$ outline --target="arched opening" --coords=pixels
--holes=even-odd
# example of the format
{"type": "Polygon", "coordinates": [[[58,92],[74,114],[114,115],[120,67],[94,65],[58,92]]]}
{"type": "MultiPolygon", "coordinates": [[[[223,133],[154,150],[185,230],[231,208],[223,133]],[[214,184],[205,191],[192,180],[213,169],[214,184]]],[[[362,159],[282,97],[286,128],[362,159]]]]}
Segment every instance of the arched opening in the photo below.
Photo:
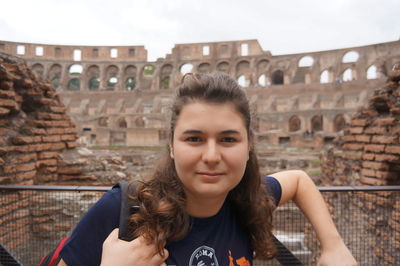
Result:
{"type": "Polygon", "coordinates": [[[323,119],[322,115],[316,115],[312,117],[311,122],[311,131],[314,132],[322,131],[323,129],[323,119]]]}
{"type": "Polygon", "coordinates": [[[169,85],[170,83],[170,76],[168,76],[164,77],[161,81],[161,89],[167,89],[171,86],[169,85]]]}
{"type": "Polygon", "coordinates": [[[211,67],[209,63],[201,63],[198,67],[198,72],[201,73],[210,73],[211,67]]]}
{"type": "Polygon", "coordinates": [[[181,74],[185,74],[191,72],[192,72],[193,66],[192,64],[188,63],[184,64],[180,67],[180,72],[181,74]]]}
{"type": "Polygon", "coordinates": [[[264,59],[262,60],[260,60],[257,64],[257,69],[259,73],[262,72],[266,71],[268,67],[269,63],[269,61],[264,59]]]}
{"type": "Polygon", "coordinates": [[[239,85],[243,87],[248,87],[250,84],[250,80],[244,75],[240,75],[242,76],[239,76],[237,80],[239,85]]]}
{"type": "Polygon", "coordinates": [[[143,75],[146,76],[150,76],[154,74],[155,70],[155,66],[151,65],[146,65],[145,67],[144,65],[143,71],[143,75]]]}
{"type": "Polygon", "coordinates": [[[350,51],[348,52],[344,55],[342,59],[342,63],[349,63],[356,62],[359,58],[359,53],[355,51],[350,51]]]}
{"type": "Polygon", "coordinates": [[[107,89],[112,90],[114,90],[118,82],[118,77],[114,76],[112,77],[110,77],[107,81],[107,89]]]}
{"type": "Polygon", "coordinates": [[[59,88],[61,80],[59,77],[54,77],[51,81],[51,83],[54,89],[55,87],[55,89],[59,88]]]}
{"type": "Polygon", "coordinates": [[[125,119],[126,118],[120,118],[117,123],[117,126],[120,128],[127,128],[127,123],[125,119]]]}
{"type": "Polygon", "coordinates": [[[90,79],[88,83],[89,90],[98,90],[100,85],[100,78],[94,77],[90,79]]]}
{"type": "Polygon", "coordinates": [[[377,67],[375,65],[371,65],[367,70],[367,79],[377,79],[377,67]]]}
{"type": "Polygon", "coordinates": [[[334,121],[334,131],[337,132],[338,132],[344,129],[346,125],[346,122],[343,114],[339,114],[335,116],[334,121]]]}
{"type": "Polygon", "coordinates": [[[328,83],[330,82],[329,77],[329,71],[327,70],[325,70],[321,73],[320,78],[320,83],[328,83]]]}
{"type": "Polygon", "coordinates": [[[295,115],[293,115],[289,120],[289,131],[291,132],[295,132],[300,130],[301,128],[301,121],[299,117],[295,115]]]}
{"type": "Polygon", "coordinates": [[[248,61],[242,60],[244,61],[240,61],[236,66],[236,71],[238,74],[242,74],[249,71],[250,69],[250,63],[248,61]]]}
{"type": "Polygon", "coordinates": [[[342,79],[345,82],[352,81],[353,79],[353,73],[352,69],[349,68],[347,69],[343,72],[342,79]]]}
{"type": "Polygon", "coordinates": [[[309,67],[313,65],[314,64],[314,60],[313,57],[309,56],[306,56],[302,57],[299,61],[298,66],[301,67],[309,67]]]}
{"type": "Polygon", "coordinates": [[[82,65],[76,64],[72,65],[71,65],[69,69],[69,73],[70,75],[74,75],[78,76],[82,74],[83,70],[83,69],[82,65]]]}
{"type": "Polygon", "coordinates": [[[68,90],[76,91],[80,90],[80,83],[81,83],[80,79],[76,78],[71,78],[73,79],[70,79],[67,86],[68,90]]]}
{"type": "Polygon", "coordinates": [[[38,63],[36,65],[35,63],[32,67],[32,70],[35,74],[37,77],[43,78],[44,76],[44,66],[38,63]]]}
{"type": "Polygon", "coordinates": [[[125,89],[128,91],[130,91],[134,90],[135,86],[136,86],[136,82],[135,78],[131,77],[128,77],[125,82],[125,89]]]}
{"type": "Polygon", "coordinates": [[[229,71],[229,63],[227,62],[220,62],[217,66],[217,71],[225,73],[228,73],[229,71]]]}
{"type": "Polygon", "coordinates": [[[277,70],[272,73],[271,80],[273,85],[280,85],[284,84],[284,75],[283,71],[279,70],[277,70]]]}
{"type": "Polygon", "coordinates": [[[100,117],[98,120],[98,126],[103,127],[108,127],[108,117],[100,117]]]}
{"type": "Polygon", "coordinates": [[[267,75],[263,74],[259,76],[258,81],[258,85],[261,86],[265,87],[267,85],[267,81],[266,76],[267,75]]]}

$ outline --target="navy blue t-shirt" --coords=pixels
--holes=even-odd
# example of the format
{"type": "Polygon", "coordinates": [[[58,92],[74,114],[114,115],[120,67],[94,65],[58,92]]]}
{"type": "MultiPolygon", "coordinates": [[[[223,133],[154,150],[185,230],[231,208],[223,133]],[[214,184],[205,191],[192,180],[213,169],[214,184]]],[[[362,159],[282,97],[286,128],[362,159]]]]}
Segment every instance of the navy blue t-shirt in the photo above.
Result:
{"type": "MultiPolygon", "coordinates": [[[[190,231],[183,239],[176,242],[169,243],[166,247],[169,253],[169,257],[166,261],[166,265],[202,265],[206,266],[229,265],[231,260],[236,265],[252,265],[252,253],[250,240],[238,223],[232,205],[226,200],[221,209],[216,215],[206,218],[192,218],[192,225],[190,231]]],[[[81,220],[73,231],[68,241],[61,251],[61,256],[68,266],[81,266],[100,265],[102,249],[102,244],[112,230],[119,226],[121,191],[119,188],[114,188],[103,195],[81,220]]],[[[277,205],[281,197],[281,187],[278,181],[272,177],[264,177],[269,193],[274,199],[277,205]]]]}

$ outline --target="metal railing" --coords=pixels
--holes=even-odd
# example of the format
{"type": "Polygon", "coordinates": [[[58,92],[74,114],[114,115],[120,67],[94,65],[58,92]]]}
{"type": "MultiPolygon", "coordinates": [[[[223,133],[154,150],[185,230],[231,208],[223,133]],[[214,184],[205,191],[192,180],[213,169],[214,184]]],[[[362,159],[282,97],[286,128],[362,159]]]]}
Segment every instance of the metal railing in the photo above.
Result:
{"type": "MultiPolygon", "coordinates": [[[[24,265],[37,265],[41,258],[56,246],[63,237],[67,236],[83,215],[110,187],[72,186],[0,186],[0,243],[13,257],[24,265]]],[[[356,258],[360,265],[400,265],[400,224],[399,220],[400,202],[400,186],[388,186],[384,187],[319,187],[328,204],[336,224],[345,242],[356,258]]],[[[290,203],[277,209],[274,216],[275,236],[286,246],[306,265],[314,265],[320,253],[318,242],[312,228],[298,208],[294,204],[290,203]]],[[[275,261],[262,261],[256,260],[253,265],[280,265],[275,261]]],[[[0,260],[5,259],[0,252],[0,260]]]]}

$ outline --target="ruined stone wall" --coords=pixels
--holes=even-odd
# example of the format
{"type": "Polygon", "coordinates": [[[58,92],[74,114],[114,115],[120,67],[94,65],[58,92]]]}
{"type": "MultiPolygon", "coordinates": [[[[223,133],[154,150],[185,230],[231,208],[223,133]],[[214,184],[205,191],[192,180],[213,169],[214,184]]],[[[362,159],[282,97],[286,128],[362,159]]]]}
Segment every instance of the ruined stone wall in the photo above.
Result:
{"type": "MultiPolygon", "coordinates": [[[[365,186],[376,185],[380,186],[387,185],[400,185],[400,179],[400,65],[397,65],[389,75],[386,85],[379,89],[375,90],[374,95],[369,99],[368,104],[356,112],[352,117],[349,125],[344,131],[344,135],[338,138],[336,145],[327,151],[322,160],[322,175],[321,180],[324,185],[346,185],[365,186]]],[[[351,207],[357,208],[359,212],[364,214],[364,218],[357,222],[366,224],[366,237],[378,235],[375,245],[370,248],[383,265],[399,265],[398,255],[400,251],[400,205],[398,199],[398,192],[367,193],[354,193],[356,205],[351,207]],[[386,218],[378,213],[380,208],[388,209],[391,214],[386,218]],[[395,254],[391,253],[386,252],[389,246],[396,250],[395,254]],[[371,212],[374,216],[368,216],[371,212]],[[397,200],[394,193],[397,193],[397,200]]],[[[336,217],[337,223],[351,230],[358,225],[346,223],[346,217],[336,217]]],[[[346,206],[335,206],[340,209],[346,206]]]]}
{"type": "MultiPolygon", "coordinates": [[[[60,158],[61,152],[77,147],[77,134],[74,124],[66,113],[65,108],[55,91],[49,84],[38,81],[25,62],[20,59],[0,53],[0,184],[22,184],[27,185],[56,183],[62,181],[66,173],[70,171],[67,164],[60,158]]],[[[30,191],[10,192],[0,191],[0,242],[9,249],[23,248],[35,234],[42,232],[50,224],[60,225],[54,217],[55,209],[47,206],[37,199],[38,193],[30,191]]]]}

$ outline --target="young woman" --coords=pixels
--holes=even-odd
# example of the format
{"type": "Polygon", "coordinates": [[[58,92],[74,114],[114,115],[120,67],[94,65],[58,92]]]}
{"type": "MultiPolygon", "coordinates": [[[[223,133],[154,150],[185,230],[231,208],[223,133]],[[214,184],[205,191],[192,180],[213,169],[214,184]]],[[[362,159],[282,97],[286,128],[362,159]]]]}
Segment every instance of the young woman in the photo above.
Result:
{"type": "Polygon", "coordinates": [[[69,241],[61,252],[62,261],[59,265],[180,265],[251,265],[253,258],[270,259],[276,254],[272,239],[272,214],[277,204],[281,205],[290,200],[294,200],[310,221],[316,232],[322,248],[319,265],[356,265],[355,260],[343,242],[334,225],[321,195],[308,175],[302,171],[286,171],[273,174],[268,177],[261,177],[255,152],[252,122],[248,100],[244,91],[229,75],[219,74],[210,75],[188,74],[184,76],[172,107],[168,153],[151,178],[139,185],[135,197],[141,209],[130,217],[136,238],[129,242],[118,239],[119,210],[121,191],[117,189],[110,190],[93,206],[76,227],[69,241]]]}

